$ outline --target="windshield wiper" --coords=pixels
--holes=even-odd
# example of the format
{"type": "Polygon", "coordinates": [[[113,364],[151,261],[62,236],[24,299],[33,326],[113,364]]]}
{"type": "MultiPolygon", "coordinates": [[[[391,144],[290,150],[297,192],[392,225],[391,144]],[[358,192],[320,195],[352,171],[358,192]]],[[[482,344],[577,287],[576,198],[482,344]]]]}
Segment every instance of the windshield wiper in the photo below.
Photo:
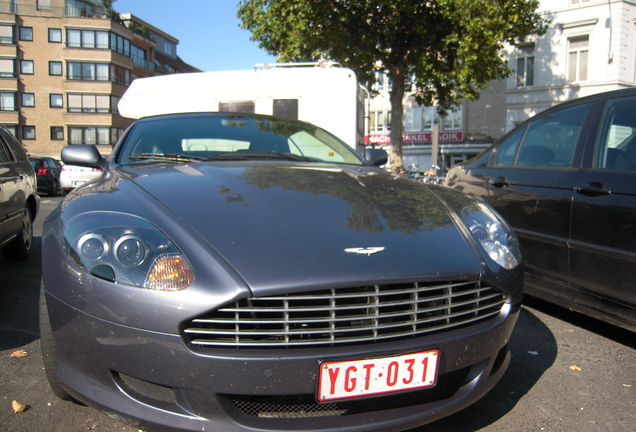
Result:
{"type": "Polygon", "coordinates": [[[208,160],[208,158],[206,157],[178,154],[151,153],[141,153],[137,154],[131,155],[127,158],[130,160],[148,160],[152,159],[172,161],[179,162],[199,162],[208,160]]]}
{"type": "Polygon", "coordinates": [[[287,153],[282,153],[274,151],[268,151],[266,152],[252,152],[230,153],[226,153],[208,157],[206,160],[236,160],[259,159],[281,159],[297,161],[312,162],[317,162],[320,160],[313,158],[287,153]]]}
{"type": "Polygon", "coordinates": [[[149,153],[141,153],[128,156],[129,160],[154,160],[181,162],[194,162],[217,161],[233,161],[253,159],[281,159],[308,162],[318,162],[317,159],[307,157],[298,155],[270,151],[268,152],[258,152],[224,153],[207,157],[179,154],[149,153]]]}

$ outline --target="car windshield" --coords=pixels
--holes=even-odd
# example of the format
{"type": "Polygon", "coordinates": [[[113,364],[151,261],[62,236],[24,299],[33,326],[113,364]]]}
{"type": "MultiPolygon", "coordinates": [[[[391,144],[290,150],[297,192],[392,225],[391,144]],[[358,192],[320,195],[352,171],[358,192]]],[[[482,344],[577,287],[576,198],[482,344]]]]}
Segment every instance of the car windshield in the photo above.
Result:
{"type": "Polygon", "coordinates": [[[319,128],[305,123],[262,116],[254,116],[239,114],[202,113],[198,114],[160,116],[141,120],[132,127],[121,146],[116,160],[121,164],[141,164],[175,162],[231,161],[235,160],[264,160],[269,159],[363,165],[361,159],[345,144],[334,136],[319,128]]]}

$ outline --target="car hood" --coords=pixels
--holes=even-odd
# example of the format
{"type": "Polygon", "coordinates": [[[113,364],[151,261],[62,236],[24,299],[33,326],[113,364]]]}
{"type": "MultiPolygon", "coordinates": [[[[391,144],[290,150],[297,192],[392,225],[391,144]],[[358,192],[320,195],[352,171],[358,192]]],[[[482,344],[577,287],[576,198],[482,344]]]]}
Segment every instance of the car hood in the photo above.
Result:
{"type": "Polygon", "coordinates": [[[473,277],[479,273],[479,261],[474,250],[454,223],[447,209],[426,186],[370,167],[269,163],[249,164],[208,164],[169,165],[151,168],[121,168],[125,175],[172,212],[200,236],[228,262],[253,290],[272,291],[301,289],[314,286],[332,287],[361,283],[374,283],[435,279],[446,280],[473,277]]]}

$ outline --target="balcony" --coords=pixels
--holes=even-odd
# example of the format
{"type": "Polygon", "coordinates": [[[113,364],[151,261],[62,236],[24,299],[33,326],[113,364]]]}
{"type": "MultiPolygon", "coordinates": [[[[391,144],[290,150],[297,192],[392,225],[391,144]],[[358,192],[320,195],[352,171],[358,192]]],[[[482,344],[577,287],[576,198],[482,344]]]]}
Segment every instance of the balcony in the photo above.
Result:
{"type": "Polygon", "coordinates": [[[97,2],[92,1],[70,0],[65,0],[65,6],[38,5],[37,2],[32,0],[26,4],[19,1],[0,0],[0,13],[7,13],[28,16],[72,17],[94,18],[101,19],[109,19],[113,18],[112,14],[102,8],[97,6],[97,2]]]}
{"type": "Polygon", "coordinates": [[[0,13],[8,13],[29,16],[51,16],[60,17],[64,16],[64,7],[54,6],[37,6],[35,1],[25,4],[18,1],[8,1],[0,1],[0,13]]]}
{"type": "Polygon", "coordinates": [[[144,59],[137,57],[133,56],[134,66],[141,69],[151,72],[155,72],[155,64],[144,59]]]}

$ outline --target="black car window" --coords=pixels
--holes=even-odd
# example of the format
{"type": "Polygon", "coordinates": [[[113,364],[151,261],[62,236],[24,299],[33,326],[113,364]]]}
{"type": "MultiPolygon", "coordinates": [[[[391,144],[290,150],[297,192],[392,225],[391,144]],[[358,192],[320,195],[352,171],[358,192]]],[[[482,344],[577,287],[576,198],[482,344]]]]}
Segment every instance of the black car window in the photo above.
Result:
{"type": "Polygon", "coordinates": [[[500,166],[513,166],[517,151],[526,129],[526,127],[520,127],[519,129],[503,141],[496,151],[495,161],[495,165],[500,166]]]}
{"type": "Polygon", "coordinates": [[[521,144],[514,166],[523,167],[564,168],[571,167],[575,150],[582,130],[592,105],[589,103],[567,108],[542,116],[531,122],[521,144]]]}
{"type": "Polygon", "coordinates": [[[8,162],[12,160],[12,157],[5,143],[0,140],[0,163],[3,163],[8,162]]]}
{"type": "Polygon", "coordinates": [[[636,97],[624,97],[610,100],[606,107],[601,125],[601,131],[597,139],[593,168],[603,170],[630,171],[636,171],[636,118],[634,114],[636,107],[636,97]]]}

